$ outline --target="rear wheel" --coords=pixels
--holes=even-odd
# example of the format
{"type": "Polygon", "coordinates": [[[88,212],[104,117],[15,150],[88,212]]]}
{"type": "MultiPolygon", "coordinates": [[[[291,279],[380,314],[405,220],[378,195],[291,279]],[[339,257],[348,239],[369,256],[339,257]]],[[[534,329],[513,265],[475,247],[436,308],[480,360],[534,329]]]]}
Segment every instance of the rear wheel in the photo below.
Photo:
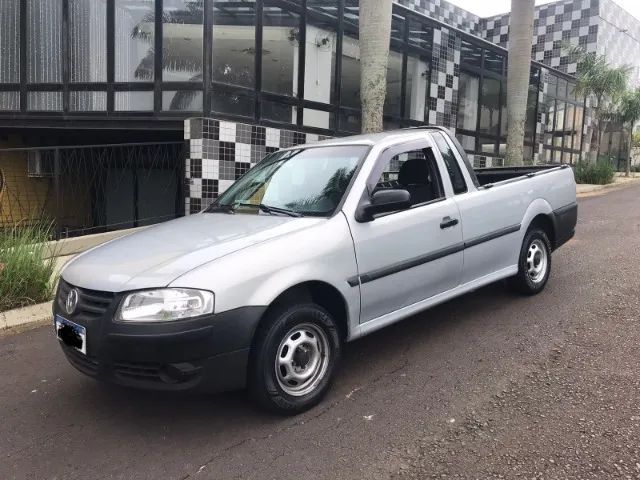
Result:
{"type": "Polygon", "coordinates": [[[550,243],[546,234],[542,229],[536,228],[532,228],[526,233],[521,249],[518,267],[518,273],[510,279],[511,286],[517,291],[522,293],[531,295],[536,294],[543,290],[548,280],[551,269],[551,248],[550,243]]]}
{"type": "Polygon", "coordinates": [[[260,405],[274,412],[286,414],[295,414],[310,408],[319,402],[329,388],[332,376],[340,359],[341,348],[337,325],[331,315],[319,305],[308,303],[278,308],[268,314],[256,335],[249,373],[249,389],[252,396],[260,405]]]}

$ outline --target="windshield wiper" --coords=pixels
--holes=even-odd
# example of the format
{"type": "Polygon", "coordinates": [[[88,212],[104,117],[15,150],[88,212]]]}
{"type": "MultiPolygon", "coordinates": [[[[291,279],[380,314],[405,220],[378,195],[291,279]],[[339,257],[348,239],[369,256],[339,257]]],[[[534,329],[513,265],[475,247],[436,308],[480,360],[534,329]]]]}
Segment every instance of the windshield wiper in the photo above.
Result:
{"type": "Polygon", "coordinates": [[[302,217],[303,215],[299,213],[292,210],[278,207],[270,206],[260,203],[261,204],[247,203],[237,203],[236,206],[241,206],[245,207],[247,206],[251,207],[255,207],[266,213],[272,214],[273,213],[278,213],[287,215],[293,217],[302,217]]]}
{"type": "Polygon", "coordinates": [[[208,212],[221,211],[226,213],[233,214],[235,213],[233,206],[234,205],[228,204],[212,204],[206,211],[208,212]]]}

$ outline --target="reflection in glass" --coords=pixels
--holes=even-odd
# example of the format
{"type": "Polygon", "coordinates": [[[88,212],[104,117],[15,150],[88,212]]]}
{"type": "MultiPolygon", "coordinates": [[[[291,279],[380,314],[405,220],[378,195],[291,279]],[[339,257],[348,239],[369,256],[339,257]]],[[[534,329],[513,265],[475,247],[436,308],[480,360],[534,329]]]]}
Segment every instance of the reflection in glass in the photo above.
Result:
{"type": "MultiPolygon", "coordinates": [[[[62,5],[61,0],[28,0],[27,5],[27,81],[31,83],[57,83],[62,81],[62,31],[60,27],[62,23],[62,5]]],[[[40,106],[51,105],[46,102],[42,105],[39,100],[34,103],[40,106]]],[[[45,98],[37,95],[31,98],[45,98]]],[[[36,108],[42,110],[44,108],[36,108]]]]}
{"type": "Polygon", "coordinates": [[[564,147],[569,149],[573,148],[572,146],[572,142],[574,134],[574,126],[575,108],[573,104],[567,103],[566,110],[564,132],[564,147]]]}
{"type": "Polygon", "coordinates": [[[203,16],[204,2],[200,0],[163,0],[162,53],[163,81],[197,81],[202,82],[203,36],[203,16]]]}
{"type": "Polygon", "coordinates": [[[260,204],[301,214],[315,216],[328,216],[337,208],[346,190],[360,160],[367,152],[369,148],[362,146],[328,146],[324,147],[281,151],[267,157],[231,186],[208,211],[215,211],[219,205],[231,206],[236,213],[261,214],[264,210],[256,207],[260,204]]]}
{"type": "Polygon", "coordinates": [[[69,111],[106,111],[106,92],[78,91],[71,91],[69,94],[69,111]]]}
{"type": "MultiPolygon", "coordinates": [[[[529,142],[533,142],[536,125],[536,111],[535,111],[537,102],[538,92],[537,87],[529,87],[528,95],[527,100],[526,115],[525,126],[525,141],[529,142]]],[[[503,114],[505,118],[507,114],[503,114]]],[[[505,120],[503,117],[503,121],[505,120]]]]}
{"type": "Polygon", "coordinates": [[[70,75],[70,82],[106,82],[106,42],[107,38],[106,29],[106,0],[69,0],[69,9],[70,49],[69,61],[70,75]]]}
{"type": "Polygon", "coordinates": [[[295,119],[296,107],[289,105],[275,102],[263,101],[262,104],[262,118],[273,121],[285,123],[294,123],[295,119]]]}
{"type": "Polygon", "coordinates": [[[461,44],[461,67],[472,67],[481,68],[482,48],[478,47],[474,45],[469,42],[463,40],[461,44]]]}
{"type": "Polygon", "coordinates": [[[489,154],[491,155],[496,153],[496,140],[493,139],[480,137],[479,142],[480,140],[480,151],[484,154],[489,154]]]}
{"type": "Polygon", "coordinates": [[[401,100],[402,72],[402,54],[394,51],[389,51],[387,74],[387,78],[386,93],[384,105],[384,115],[400,116],[401,100]]]}
{"type": "Polygon", "coordinates": [[[339,127],[341,131],[356,133],[361,133],[361,114],[359,111],[347,110],[341,109],[339,113],[339,127]]]}
{"type": "Polygon", "coordinates": [[[255,2],[229,2],[221,0],[215,0],[214,4],[212,37],[213,35],[212,65],[214,81],[224,83],[249,87],[253,87],[255,80],[255,2]]]}
{"type": "Polygon", "coordinates": [[[154,0],[115,0],[115,80],[119,82],[150,81],[154,79],[154,35],[155,29],[154,0]]]}
{"type": "Polygon", "coordinates": [[[132,91],[130,92],[115,92],[115,111],[153,111],[154,101],[154,91],[132,91]]]}
{"type": "Polygon", "coordinates": [[[315,109],[304,108],[303,122],[305,126],[310,126],[319,128],[323,128],[334,129],[335,125],[334,117],[333,113],[315,109]]]}
{"type": "Polygon", "coordinates": [[[480,132],[498,135],[499,117],[499,111],[501,106],[500,81],[490,78],[484,77],[482,84],[482,93],[480,99],[481,104],[480,109],[480,132]]]}
{"type": "Polygon", "coordinates": [[[300,22],[297,14],[276,7],[264,5],[264,17],[262,63],[262,84],[263,90],[289,96],[295,96],[297,88],[297,63],[300,38],[300,22]]]}
{"type": "Polygon", "coordinates": [[[408,54],[407,61],[406,96],[405,101],[405,117],[419,121],[425,121],[427,112],[428,90],[428,80],[429,76],[428,65],[428,59],[425,57],[415,57],[408,54]]]}
{"type": "Polygon", "coordinates": [[[27,101],[27,109],[33,111],[62,111],[62,92],[28,92],[27,101]]]}
{"type": "Polygon", "coordinates": [[[360,56],[359,41],[344,34],[343,39],[341,92],[341,104],[348,107],[360,109],[360,56]]]}
{"type": "MultiPolygon", "coordinates": [[[[336,51],[336,35],[332,24],[315,23],[306,25],[306,33],[304,95],[305,99],[323,103],[330,104],[334,90],[336,51]]],[[[305,125],[321,128],[329,128],[330,117],[328,112],[313,111],[316,112],[308,118],[304,116],[305,125]]]]}
{"type": "MultiPolygon", "coordinates": [[[[20,80],[19,70],[20,56],[20,7],[19,2],[12,0],[0,0],[0,83],[18,83],[20,80]]],[[[0,99],[0,109],[8,109],[9,102],[4,103],[0,99]]],[[[4,97],[8,99],[9,95],[4,97]]]]}
{"type": "Polygon", "coordinates": [[[20,109],[20,92],[0,92],[0,110],[7,111],[16,111],[20,109]]]}
{"type": "Polygon", "coordinates": [[[396,13],[393,13],[392,17],[391,32],[390,36],[392,40],[395,40],[400,42],[404,42],[405,21],[405,17],[400,15],[396,13]]]}
{"type": "Polygon", "coordinates": [[[457,127],[466,130],[474,131],[476,129],[478,114],[478,101],[479,77],[461,71],[459,79],[459,103],[457,119],[457,127]]]}
{"type": "Polygon", "coordinates": [[[344,13],[344,20],[356,26],[359,26],[359,0],[345,0],[344,13]]]}
{"type": "Polygon", "coordinates": [[[203,98],[202,91],[194,90],[181,90],[177,91],[162,91],[162,110],[167,111],[202,111],[203,105],[202,106],[203,98]]]}
{"type": "Polygon", "coordinates": [[[409,44],[415,46],[420,47],[427,50],[431,50],[433,35],[433,29],[429,26],[410,17],[408,24],[409,25],[408,40],[409,44]]]}
{"type": "Polygon", "coordinates": [[[484,65],[485,69],[501,75],[503,72],[503,63],[504,57],[501,55],[490,50],[485,50],[485,56],[484,65]]]}
{"type": "Polygon", "coordinates": [[[582,134],[584,115],[584,108],[581,106],[576,106],[575,109],[574,134],[574,140],[573,144],[575,149],[581,149],[582,134]]]}
{"type": "Polygon", "coordinates": [[[254,117],[254,106],[255,104],[253,96],[240,92],[234,92],[215,89],[212,93],[211,108],[213,112],[236,115],[247,117],[254,117]]]}

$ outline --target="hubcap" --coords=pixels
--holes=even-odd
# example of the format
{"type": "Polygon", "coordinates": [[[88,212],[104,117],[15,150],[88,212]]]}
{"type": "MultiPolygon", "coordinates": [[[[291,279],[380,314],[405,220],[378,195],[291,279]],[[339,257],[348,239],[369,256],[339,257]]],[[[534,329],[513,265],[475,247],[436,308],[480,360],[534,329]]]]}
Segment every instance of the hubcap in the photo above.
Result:
{"type": "Polygon", "coordinates": [[[321,328],[312,324],[302,324],[291,329],[285,336],[278,348],[275,363],[276,378],[280,387],[288,394],[295,396],[302,396],[310,392],[315,388],[325,375],[329,361],[329,344],[327,336],[321,328]]]}
{"type": "Polygon", "coordinates": [[[527,273],[532,282],[537,283],[541,282],[544,278],[546,274],[548,265],[548,255],[546,247],[541,240],[535,239],[530,245],[527,254],[526,265],[527,273]]]}

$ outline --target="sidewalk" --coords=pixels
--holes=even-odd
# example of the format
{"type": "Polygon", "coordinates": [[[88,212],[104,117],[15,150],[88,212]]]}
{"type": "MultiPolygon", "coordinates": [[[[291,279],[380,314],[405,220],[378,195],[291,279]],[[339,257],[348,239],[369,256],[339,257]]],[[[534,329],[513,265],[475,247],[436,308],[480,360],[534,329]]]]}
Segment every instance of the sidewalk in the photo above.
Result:
{"type": "Polygon", "coordinates": [[[613,189],[617,190],[618,189],[637,184],[640,184],[640,174],[632,173],[630,177],[625,177],[624,174],[616,174],[613,183],[605,185],[581,184],[576,184],[576,192],[578,197],[585,197],[602,194],[609,190],[613,189]]]}
{"type": "MultiPolygon", "coordinates": [[[[64,265],[78,254],[95,246],[130,233],[138,229],[129,229],[68,239],[50,242],[51,255],[56,255],[56,263],[53,278],[57,279],[64,265]]],[[[16,309],[0,312],[0,336],[8,332],[13,333],[32,328],[52,321],[52,301],[16,309]]]]}

